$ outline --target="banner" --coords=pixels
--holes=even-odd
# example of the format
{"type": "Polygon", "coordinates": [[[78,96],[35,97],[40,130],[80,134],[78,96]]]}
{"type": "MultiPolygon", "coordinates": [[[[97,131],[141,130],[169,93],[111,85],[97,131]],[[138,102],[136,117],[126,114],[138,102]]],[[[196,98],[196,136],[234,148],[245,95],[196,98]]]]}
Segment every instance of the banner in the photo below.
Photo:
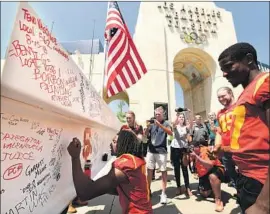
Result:
{"type": "Polygon", "coordinates": [[[35,213],[41,214],[50,213],[60,213],[76,195],[72,179],[71,164],[71,159],[67,151],[67,146],[74,136],[81,140],[82,146],[87,146],[87,152],[81,155],[82,167],[84,163],[83,156],[92,162],[91,174],[93,179],[99,174],[106,163],[102,158],[105,153],[110,153],[109,144],[121,125],[116,117],[67,53],[59,44],[57,40],[50,32],[30,6],[23,1],[19,7],[7,54],[4,68],[1,74],[1,178],[1,213],[5,214],[16,213],[24,214],[35,213]]]}

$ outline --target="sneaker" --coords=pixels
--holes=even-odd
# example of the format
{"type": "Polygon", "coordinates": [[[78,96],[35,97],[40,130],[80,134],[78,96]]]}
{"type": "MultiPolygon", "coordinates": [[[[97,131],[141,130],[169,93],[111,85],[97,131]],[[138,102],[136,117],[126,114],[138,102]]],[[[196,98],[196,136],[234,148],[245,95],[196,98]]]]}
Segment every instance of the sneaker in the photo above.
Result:
{"type": "Polygon", "coordinates": [[[167,204],[167,195],[165,194],[161,194],[160,199],[160,203],[163,204],[167,204]]]}

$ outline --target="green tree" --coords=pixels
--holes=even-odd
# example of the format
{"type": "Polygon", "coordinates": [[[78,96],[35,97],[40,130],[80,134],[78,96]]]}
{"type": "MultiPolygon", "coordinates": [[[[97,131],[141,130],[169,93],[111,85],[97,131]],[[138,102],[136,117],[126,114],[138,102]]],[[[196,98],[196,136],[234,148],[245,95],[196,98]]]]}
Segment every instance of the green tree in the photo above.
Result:
{"type": "Polygon", "coordinates": [[[120,101],[118,105],[117,117],[121,123],[125,123],[126,121],[126,115],[124,111],[123,113],[123,106],[125,106],[125,102],[124,101],[120,101]]]}

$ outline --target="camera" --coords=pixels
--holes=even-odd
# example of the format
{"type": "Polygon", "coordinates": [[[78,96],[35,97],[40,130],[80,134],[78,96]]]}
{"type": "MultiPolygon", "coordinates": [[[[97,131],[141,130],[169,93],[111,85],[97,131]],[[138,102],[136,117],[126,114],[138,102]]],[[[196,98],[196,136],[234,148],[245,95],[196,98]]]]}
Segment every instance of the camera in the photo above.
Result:
{"type": "Polygon", "coordinates": [[[155,118],[153,117],[151,118],[149,118],[151,119],[146,121],[150,123],[150,124],[154,124],[155,120],[155,118]]]}
{"type": "Polygon", "coordinates": [[[186,108],[179,107],[175,109],[175,112],[180,113],[186,111],[188,111],[188,109],[186,108]]]}
{"type": "Polygon", "coordinates": [[[148,123],[153,124],[155,123],[155,118],[153,117],[151,117],[150,120],[147,120],[148,123]]]}
{"type": "Polygon", "coordinates": [[[194,151],[194,145],[189,145],[186,150],[187,153],[190,153],[194,151]]]}

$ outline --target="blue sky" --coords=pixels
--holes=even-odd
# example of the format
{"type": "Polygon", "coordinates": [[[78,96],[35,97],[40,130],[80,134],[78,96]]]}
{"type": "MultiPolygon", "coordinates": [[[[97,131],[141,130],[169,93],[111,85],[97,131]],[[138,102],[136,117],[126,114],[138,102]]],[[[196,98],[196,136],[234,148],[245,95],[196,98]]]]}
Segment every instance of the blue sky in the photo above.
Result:
{"type": "MultiPolygon", "coordinates": [[[[93,24],[93,20],[95,20],[95,38],[99,38],[103,44],[103,39],[107,7],[107,2],[31,2],[30,4],[41,18],[45,24],[51,27],[52,22],[54,21],[53,32],[59,41],[68,41],[90,39],[92,38],[93,24]]],[[[238,41],[243,41],[248,42],[254,45],[258,52],[258,60],[269,65],[269,2],[216,2],[217,7],[220,7],[232,12],[238,41]]],[[[4,58],[9,39],[13,26],[17,9],[18,3],[14,2],[1,2],[1,58],[4,58]]],[[[132,36],[133,35],[137,19],[139,7],[139,2],[119,2],[120,8],[132,36]]],[[[181,87],[176,83],[176,96],[177,105],[183,106],[182,92],[181,87]]],[[[114,102],[110,103],[111,108],[116,112],[118,100],[114,102]]],[[[127,106],[123,109],[126,110],[127,106]]]]}

